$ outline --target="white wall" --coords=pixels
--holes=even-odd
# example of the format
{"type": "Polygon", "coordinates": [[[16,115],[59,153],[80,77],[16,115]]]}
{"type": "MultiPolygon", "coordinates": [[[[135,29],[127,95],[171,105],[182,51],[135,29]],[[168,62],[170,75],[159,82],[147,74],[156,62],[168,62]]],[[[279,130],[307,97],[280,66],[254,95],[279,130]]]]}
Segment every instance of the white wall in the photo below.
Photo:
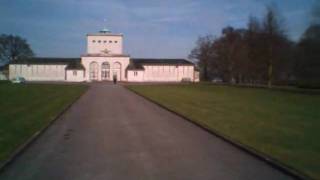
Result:
{"type": "Polygon", "coordinates": [[[57,65],[55,64],[29,64],[31,65],[23,64],[10,64],[9,67],[9,79],[13,79],[16,77],[22,77],[26,79],[28,81],[64,81],[65,79],[65,69],[66,65],[64,64],[57,65]]]}
{"type": "Polygon", "coordinates": [[[87,53],[90,54],[103,54],[103,52],[106,48],[107,49],[110,51],[109,54],[122,54],[123,52],[123,36],[121,35],[109,35],[105,34],[107,35],[99,35],[101,36],[95,35],[88,35],[87,38],[87,53]]]}
{"type": "Polygon", "coordinates": [[[128,70],[127,73],[128,77],[128,81],[131,82],[143,82],[144,80],[144,71],[142,70],[128,70]]]}
{"type": "Polygon", "coordinates": [[[85,73],[84,75],[85,71],[83,70],[66,70],[67,80],[67,81],[74,82],[80,82],[84,81],[85,77],[85,73]]]}
{"type": "Polygon", "coordinates": [[[73,75],[73,70],[69,70],[65,71],[66,65],[33,64],[28,65],[24,64],[9,64],[9,78],[12,79],[16,77],[24,77],[28,81],[74,81],[72,82],[90,81],[89,78],[90,69],[89,66],[91,62],[98,62],[98,80],[101,81],[101,66],[103,62],[108,62],[110,65],[110,73],[111,81],[113,72],[113,66],[115,62],[119,62],[121,65],[121,69],[119,81],[142,82],[180,82],[184,78],[188,78],[192,81],[199,82],[199,75],[197,71],[194,71],[194,66],[190,65],[181,65],[177,66],[173,65],[144,65],[144,71],[139,70],[139,71],[130,70],[126,72],[126,69],[129,63],[129,57],[82,57],[82,63],[86,70],[85,71],[77,70],[77,75],[73,75]],[[135,76],[134,72],[138,72],[135,76]]]}
{"type": "Polygon", "coordinates": [[[81,57],[81,62],[85,68],[86,69],[85,74],[85,79],[86,81],[90,81],[90,67],[90,63],[93,62],[97,62],[98,64],[98,81],[101,81],[101,66],[103,62],[108,62],[110,66],[110,77],[112,77],[114,66],[115,63],[118,62],[122,65],[121,66],[120,78],[118,78],[118,81],[127,81],[126,73],[126,69],[129,64],[129,57],[94,57],[85,56],[81,57]]]}
{"type": "Polygon", "coordinates": [[[182,81],[183,78],[187,78],[191,80],[192,81],[194,81],[194,66],[190,65],[144,65],[145,72],[144,73],[144,81],[155,82],[178,82],[182,81]]]}
{"type": "Polygon", "coordinates": [[[8,80],[8,79],[5,73],[1,71],[0,72],[0,80],[8,80]]]}
{"type": "Polygon", "coordinates": [[[194,71],[194,82],[199,82],[200,80],[200,72],[198,71],[194,71]]]}

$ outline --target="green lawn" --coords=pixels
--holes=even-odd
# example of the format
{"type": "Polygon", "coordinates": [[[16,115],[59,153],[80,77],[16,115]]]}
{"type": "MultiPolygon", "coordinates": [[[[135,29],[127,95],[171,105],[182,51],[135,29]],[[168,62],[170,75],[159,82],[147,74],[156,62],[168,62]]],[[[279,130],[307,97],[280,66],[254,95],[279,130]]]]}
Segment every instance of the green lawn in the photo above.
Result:
{"type": "Polygon", "coordinates": [[[202,84],[196,85],[138,85],[128,86],[128,88],[153,100],[163,105],[168,108],[188,117],[192,120],[246,145],[271,156],[276,159],[290,166],[295,168],[316,179],[320,179],[320,95],[310,95],[288,92],[264,89],[244,88],[224,86],[219,86],[202,84]]]}
{"type": "Polygon", "coordinates": [[[29,138],[36,132],[53,120],[56,116],[85,91],[87,87],[82,85],[53,85],[19,84],[13,84],[6,82],[0,82],[0,163],[4,161],[15,149],[29,138]]]}

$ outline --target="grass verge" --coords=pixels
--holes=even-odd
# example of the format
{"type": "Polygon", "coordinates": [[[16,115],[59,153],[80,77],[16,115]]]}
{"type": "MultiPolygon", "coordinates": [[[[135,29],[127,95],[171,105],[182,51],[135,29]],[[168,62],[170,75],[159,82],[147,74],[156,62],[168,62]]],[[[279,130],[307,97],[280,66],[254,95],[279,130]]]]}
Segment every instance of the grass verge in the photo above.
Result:
{"type": "Polygon", "coordinates": [[[47,85],[33,84],[12,84],[8,82],[1,82],[0,85],[0,163],[7,159],[12,152],[31,137],[35,133],[48,124],[62,111],[82,94],[87,88],[87,86],[81,85],[53,85],[45,84],[47,85]]]}
{"type": "Polygon", "coordinates": [[[320,95],[310,95],[293,92],[251,88],[244,88],[225,86],[217,86],[205,84],[200,84],[196,85],[136,85],[128,86],[128,88],[184,116],[215,131],[227,136],[236,141],[251,147],[259,152],[266,154],[281,162],[302,172],[315,179],[320,179],[320,142],[318,139],[320,136],[320,95]]]}

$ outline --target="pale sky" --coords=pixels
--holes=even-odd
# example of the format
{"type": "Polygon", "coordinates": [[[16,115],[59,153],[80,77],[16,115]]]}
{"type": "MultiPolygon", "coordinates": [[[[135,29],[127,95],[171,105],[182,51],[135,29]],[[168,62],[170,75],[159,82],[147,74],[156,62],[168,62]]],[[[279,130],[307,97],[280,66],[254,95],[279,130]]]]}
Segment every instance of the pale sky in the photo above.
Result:
{"type": "Polygon", "coordinates": [[[316,0],[197,0],[199,1],[191,0],[0,0],[0,34],[13,34],[21,36],[27,39],[37,56],[46,57],[78,57],[86,51],[86,34],[99,31],[105,26],[115,33],[123,33],[125,39],[124,43],[125,51],[133,57],[143,58],[186,58],[189,54],[199,36],[210,34],[217,36],[220,34],[222,28],[226,26],[242,27],[246,26],[249,14],[260,17],[264,14],[266,5],[274,4],[278,9],[284,21],[289,37],[294,40],[298,39],[310,22],[310,11],[316,0]],[[103,19],[107,19],[106,24],[103,19]]]}

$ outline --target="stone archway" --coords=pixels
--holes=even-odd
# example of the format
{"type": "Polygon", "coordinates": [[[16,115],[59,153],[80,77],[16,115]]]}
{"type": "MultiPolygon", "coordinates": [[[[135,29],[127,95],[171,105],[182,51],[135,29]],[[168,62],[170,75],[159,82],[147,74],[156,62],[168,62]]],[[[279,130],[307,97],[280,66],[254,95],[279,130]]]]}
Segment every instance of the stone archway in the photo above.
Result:
{"type": "Polygon", "coordinates": [[[89,79],[92,81],[97,81],[98,79],[99,70],[99,66],[97,62],[91,62],[89,66],[89,79]]]}
{"type": "Polygon", "coordinates": [[[116,61],[113,65],[112,74],[113,72],[113,78],[115,78],[119,81],[121,81],[121,63],[117,62],[116,61]]]}

